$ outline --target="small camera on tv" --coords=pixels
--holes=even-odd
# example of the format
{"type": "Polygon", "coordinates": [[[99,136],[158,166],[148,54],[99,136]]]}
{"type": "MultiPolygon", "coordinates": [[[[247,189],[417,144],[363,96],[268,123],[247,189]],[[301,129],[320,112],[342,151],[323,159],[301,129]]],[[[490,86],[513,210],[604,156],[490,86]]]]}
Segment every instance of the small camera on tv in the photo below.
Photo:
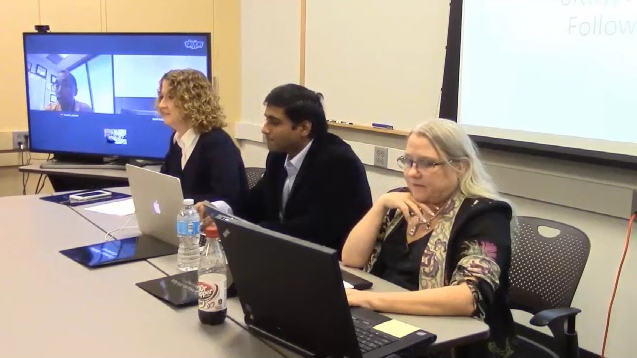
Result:
{"type": "Polygon", "coordinates": [[[40,33],[45,33],[50,32],[50,26],[48,25],[35,25],[34,27],[37,32],[40,33]]]}

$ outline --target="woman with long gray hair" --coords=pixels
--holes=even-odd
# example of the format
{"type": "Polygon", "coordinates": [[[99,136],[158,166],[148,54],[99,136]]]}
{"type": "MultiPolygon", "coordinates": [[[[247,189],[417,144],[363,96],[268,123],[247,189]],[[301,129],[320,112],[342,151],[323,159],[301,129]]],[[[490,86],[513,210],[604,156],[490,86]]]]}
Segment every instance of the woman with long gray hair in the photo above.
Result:
{"type": "Polygon", "coordinates": [[[480,160],[474,143],[457,123],[444,119],[433,119],[420,124],[409,134],[404,155],[398,158],[398,163],[403,169],[407,187],[381,196],[366,215],[351,231],[343,247],[342,262],[348,266],[361,268],[410,291],[387,293],[347,290],[347,298],[351,306],[360,306],[377,311],[417,315],[473,316],[482,320],[490,326],[490,337],[487,343],[456,349],[454,357],[511,357],[515,344],[514,322],[507,301],[511,255],[511,232],[516,222],[512,206],[498,192],[480,160]]]}

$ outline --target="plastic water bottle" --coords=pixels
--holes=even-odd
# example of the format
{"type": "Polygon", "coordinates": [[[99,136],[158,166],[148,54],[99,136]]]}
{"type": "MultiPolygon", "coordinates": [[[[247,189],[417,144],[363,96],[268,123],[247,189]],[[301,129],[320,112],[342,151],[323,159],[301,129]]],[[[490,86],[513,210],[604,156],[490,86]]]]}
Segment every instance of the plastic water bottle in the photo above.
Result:
{"type": "Polygon", "coordinates": [[[194,207],[194,199],[186,199],[183,201],[184,207],[179,213],[177,217],[177,234],[179,239],[178,258],[178,269],[182,271],[192,271],[198,269],[200,261],[200,248],[199,244],[200,232],[200,219],[198,214],[194,207]]]}
{"type": "Polygon", "coordinates": [[[225,321],[227,314],[227,298],[228,276],[227,264],[224,252],[219,241],[219,237],[216,226],[212,225],[205,228],[206,243],[202,253],[200,266],[198,272],[198,283],[197,287],[198,301],[198,315],[201,323],[209,325],[218,325],[225,321]]]}

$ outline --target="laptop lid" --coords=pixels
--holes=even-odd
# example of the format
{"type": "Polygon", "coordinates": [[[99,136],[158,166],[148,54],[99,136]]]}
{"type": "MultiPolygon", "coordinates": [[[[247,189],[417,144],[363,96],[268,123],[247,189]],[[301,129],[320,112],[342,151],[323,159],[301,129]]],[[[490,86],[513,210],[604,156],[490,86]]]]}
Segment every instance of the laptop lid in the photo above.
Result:
{"type": "Polygon", "coordinates": [[[151,236],[175,246],[179,245],[176,230],[176,218],[183,205],[183,196],[179,178],[174,177],[151,170],[127,164],[126,169],[131,192],[135,208],[135,213],[139,229],[142,234],[151,236]]]}
{"type": "MultiPolygon", "coordinates": [[[[356,333],[351,311],[347,301],[336,250],[285,235],[218,214],[213,219],[217,225],[245,316],[245,322],[253,332],[306,356],[333,357],[363,357],[356,333]]],[[[436,337],[420,330],[418,334],[408,335],[406,340],[398,339],[396,344],[384,346],[376,351],[367,352],[364,357],[379,357],[394,353],[421,342],[432,342],[436,337]]],[[[366,310],[364,320],[378,323],[390,321],[388,317],[366,310]]]]}
{"type": "MultiPolygon", "coordinates": [[[[370,289],[373,285],[373,283],[360,277],[346,271],[341,270],[341,274],[343,278],[343,283],[346,288],[353,288],[359,290],[365,290],[370,289]]],[[[205,212],[212,218],[216,218],[219,220],[239,220],[243,221],[247,225],[256,225],[235,216],[229,214],[221,210],[212,204],[208,200],[203,202],[205,212]]]]}

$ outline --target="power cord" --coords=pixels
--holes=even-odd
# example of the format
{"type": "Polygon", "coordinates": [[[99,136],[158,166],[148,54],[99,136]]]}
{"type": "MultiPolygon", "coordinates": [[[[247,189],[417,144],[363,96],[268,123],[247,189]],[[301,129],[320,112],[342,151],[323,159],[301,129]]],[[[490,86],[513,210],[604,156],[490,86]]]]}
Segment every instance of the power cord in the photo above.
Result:
{"type": "Polygon", "coordinates": [[[109,235],[113,240],[117,240],[111,235],[117,232],[124,229],[137,229],[139,226],[127,226],[130,221],[134,216],[134,214],[129,214],[126,222],[119,228],[108,232],[103,228],[95,222],[81,212],[82,209],[70,206],[66,206],[71,210],[101,231],[105,233],[104,237],[104,241],[109,240],[109,235]]]}
{"type": "MultiPolygon", "coordinates": [[[[38,181],[36,185],[35,192],[36,195],[41,193],[41,192],[44,188],[45,185],[48,178],[48,175],[44,174],[41,174],[38,179],[38,181]]],[[[49,154],[46,160],[47,162],[51,160],[51,154],[49,154]]]]}
{"type": "Polygon", "coordinates": [[[38,181],[36,185],[35,192],[36,195],[40,193],[43,189],[48,178],[49,177],[45,174],[40,174],[38,181]]]}
{"type": "Polygon", "coordinates": [[[111,234],[114,234],[124,229],[134,229],[139,227],[137,226],[127,226],[131,220],[134,216],[134,214],[129,214],[129,218],[128,219],[123,226],[119,228],[105,233],[104,237],[104,241],[105,241],[109,240],[109,236],[116,240],[116,238],[111,234]]]}
{"type": "MultiPolygon", "coordinates": [[[[32,162],[32,158],[31,153],[29,149],[28,142],[29,137],[28,134],[24,136],[26,143],[21,142],[21,141],[17,143],[19,147],[20,155],[21,166],[30,165],[32,162]],[[25,153],[26,155],[26,162],[25,159],[25,153]]],[[[40,194],[44,187],[48,178],[47,174],[40,174],[35,190],[35,195],[40,194]]],[[[26,172],[22,172],[22,183],[23,187],[22,194],[27,196],[27,190],[28,182],[30,177],[30,173],[26,172]]],[[[46,160],[46,161],[50,161],[51,157],[50,153],[46,160]]]]}
{"type": "MultiPolygon", "coordinates": [[[[43,190],[47,179],[49,179],[48,175],[44,174],[44,178],[41,184],[41,186],[37,187],[36,186],[36,190],[35,194],[41,194],[39,193],[43,190]]],[[[52,157],[52,156],[50,153],[47,157],[46,162],[47,162],[51,161],[52,157]]],[[[42,177],[42,176],[43,175],[39,176],[42,177]]]]}
{"type": "Polygon", "coordinates": [[[631,235],[632,227],[633,223],[637,217],[637,211],[631,215],[628,224],[624,247],[614,283],[610,302],[609,307],[607,314],[604,332],[601,355],[599,355],[603,358],[605,357],[605,351],[607,344],[608,331],[610,326],[611,314],[614,301],[624,261],[627,254],[628,249],[631,235]]]}
{"type": "MultiPolygon", "coordinates": [[[[130,221],[135,214],[129,214],[129,217],[127,221],[123,226],[118,229],[113,230],[109,232],[105,230],[74,207],[67,207],[90,223],[94,226],[101,231],[105,233],[104,241],[107,241],[109,236],[115,240],[117,240],[111,235],[123,229],[138,229],[138,226],[127,226],[130,221]]],[[[155,268],[166,276],[171,276],[169,274],[153,263],[147,258],[146,262],[155,268]]]]}
{"type": "MultiPolygon", "coordinates": [[[[27,143],[19,142],[18,143],[20,154],[21,166],[30,165],[31,163],[31,154],[28,147],[28,134],[24,137],[27,143]],[[27,159],[25,163],[25,153],[26,151],[27,159]]],[[[23,195],[27,195],[26,191],[30,173],[22,172],[23,195]]]]}

